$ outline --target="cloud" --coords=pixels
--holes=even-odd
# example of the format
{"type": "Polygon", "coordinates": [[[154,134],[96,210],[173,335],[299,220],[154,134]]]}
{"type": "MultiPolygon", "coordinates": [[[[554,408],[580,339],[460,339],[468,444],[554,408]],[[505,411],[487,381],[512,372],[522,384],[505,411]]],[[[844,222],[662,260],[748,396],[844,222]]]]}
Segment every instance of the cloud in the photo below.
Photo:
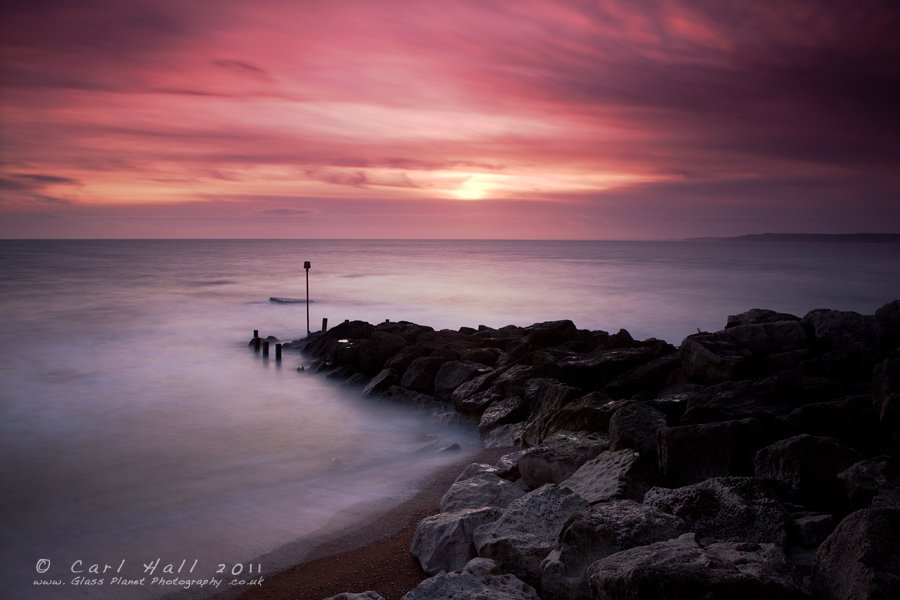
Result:
{"type": "Polygon", "coordinates": [[[256,212],[269,215],[290,216],[313,216],[321,214],[325,211],[319,208],[303,208],[277,207],[269,206],[256,212]]]}

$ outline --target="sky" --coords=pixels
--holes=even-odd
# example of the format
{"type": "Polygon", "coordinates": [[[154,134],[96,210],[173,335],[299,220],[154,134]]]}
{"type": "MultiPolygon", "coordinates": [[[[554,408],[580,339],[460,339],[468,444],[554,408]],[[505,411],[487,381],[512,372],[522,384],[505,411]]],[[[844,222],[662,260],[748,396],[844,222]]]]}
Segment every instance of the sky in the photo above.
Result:
{"type": "Polygon", "coordinates": [[[338,238],[671,239],[773,232],[829,233],[900,232],[900,5],[895,0],[813,1],[638,0],[586,1],[343,0],[4,0],[0,13],[0,238],[338,238]]]}

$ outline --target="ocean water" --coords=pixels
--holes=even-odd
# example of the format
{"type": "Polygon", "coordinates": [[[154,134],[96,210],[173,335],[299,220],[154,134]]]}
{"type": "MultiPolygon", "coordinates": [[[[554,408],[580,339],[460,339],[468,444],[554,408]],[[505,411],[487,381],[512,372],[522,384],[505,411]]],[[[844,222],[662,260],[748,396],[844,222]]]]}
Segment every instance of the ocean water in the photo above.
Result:
{"type": "Polygon", "coordinates": [[[432,440],[461,444],[471,454],[479,445],[471,428],[444,425],[403,407],[368,401],[320,376],[296,372],[303,358],[287,352],[281,364],[264,360],[246,347],[253,329],[289,341],[306,335],[306,305],[270,303],[269,297],[306,298],[305,261],[310,260],[310,321],[315,331],[325,316],[333,326],[345,319],[411,321],[439,328],[517,325],[567,318],[583,329],[628,330],[637,338],[657,337],[676,344],[693,331],[722,329],[727,316],[756,306],[800,315],[817,307],[868,313],[900,296],[900,245],[644,242],[201,240],[193,241],[0,241],[0,548],[0,581],[10,598],[157,598],[181,590],[186,584],[151,584],[153,576],[178,581],[223,578],[220,588],[190,586],[198,598],[254,574],[302,557],[318,536],[413,494],[423,476],[450,460],[415,452],[432,440]],[[144,580],[144,585],[113,585],[112,578],[144,580]],[[78,576],[104,580],[103,585],[74,584],[78,576]],[[291,543],[291,553],[268,554],[291,543]]]}

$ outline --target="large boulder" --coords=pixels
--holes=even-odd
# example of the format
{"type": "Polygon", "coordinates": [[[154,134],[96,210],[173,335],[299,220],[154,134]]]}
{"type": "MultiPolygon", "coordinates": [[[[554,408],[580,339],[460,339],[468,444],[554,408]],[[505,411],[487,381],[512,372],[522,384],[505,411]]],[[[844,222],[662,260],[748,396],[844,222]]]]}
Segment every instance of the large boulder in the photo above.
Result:
{"type": "Polygon", "coordinates": [[[442,357],[429,356],[418,358],[412,361],[404,373],[401,380],[401,386],[411,390],[427,394],[434,394],[435,388],[435,379],[442,365],[449,361],[442,357]]]}
{"type": "Polygon", "coordinates": [[[476,362],[460,361],[450,361],[440,365],[434,380],[434,395],[444,400],[449,400],[453,392],[456,388],[480,375],[483,375],[492,371],[492,369],[476,362]]]}
{"type": "Polygon", "coordinates": [[[808,404],[797,408],[788,415],[779,419],[779,426],[783,438],[796,436],[805,433],[810,435],[835,438],[863,453],[869,453],[877,449],[883,440],[883,436],[879,434],[878,418],[872,404],[872,398],[868,395],[854,395],[837,400],[808,404]]]}
{"type": "Polygon", "coordinates": [[[492,474],[500,476],[501,470],[497,467],[483,463],[471,463],[458,475],[454,483],[467,480],[483,474],[492,474]]]}
{"type": "Polygon", "coordinates": [[[881,456],[876,458],[858,462],[848,469],[838,474],[838,479],[842,482],[849,497],[852,508],[856,510],[869,508],[892,507],[900,508],[900,460],[895,456],[881,456]]]}
{"type": "Polygon", "coordinates": [[[401,382],[397,372],[393,369],[389,368],[385,368],[369,381],[367,385],[361,390],[361,395],[365,397],[376,396],[380,396],[392,386],[397,386],[401,382]]]}
{"type": "Polygon", "coordinates": [[[655,488],[648,491],[643,500],[644,504],[681,518],[688,524],[689,529],[702,538],[712,538],[718,541],[732,541],[736,538],[744,542],[771,543],[786,548],[790,524],[790,516],[772,489],[765,481],[756,478],[724,477],[711,479],[695,484],[675,489],[655,488]]]}
{"type": "Polygon", "coordinates": [[[501,370],[492,370],[479,375],[457,387],[451,394],[450,399],[455,406],[466,399],[474,395],[489,389],[498,376],[504,372],[501,370]]]}
{"type": "Polygon", "coordinates": [[[842,311],[823,309],[817,309],[806,314],[801,321],[802,326],[807,330],[814,339],[816,346],[827,351],[845,348],[857,348],[867,356],[873,356],[879,351],[886,337],[886,332],[880,320],[875,315],[863,315],[850,311],[842,311]]]}
{"type": "Polygon", "coordinates": [[[760,450],[754,460],[756,476],[772,481],[789,501],[811,507],[840,512],[848,509],[848,497],[842,483],[836,476],[862,459],[856,451],[833,438],[813,436],[803,434],[774,443],[760,450]]]}
{"type": "Polygon", "coordinates": [[[441,571],[454,571],[462,569],[476,554],[473,539],[474,530],[482,525],[496,521],[502,514],[502,510],[493,506],[474,509],[463,509],[451,512],[445,512],[428,517],[420,521],[416,529],[410,550],[426,573],[433,575],[441,571]]]}
{"type": "Polygon", "coordinates": [[[677,352],[661,357],[627,371],[616,377],[603,388],[603,392],[614,398],[630,398],[639,393],[644,392],[655,396],[659,391],[666,387],[668,376],[672,371],[681,367],[681,360],[677,352]]]}
{"type": "Polygon", "coordinates": [[[609,440],[597,434],[576,435],[567,433],[558,433],[548,438],[542,445],[530,448],[518,459],[520,476],[529,489],[535,489],[547,483],[561,483],[572,475],[584,464],[609,448],[609,440]]]}
{"type": "Polygon", "coordinates": [[[637,450],[648,466],[654,470],[658,469],[658,448],[657,435],[659,430],[667,426],[665,414],[655,409],[638,402],[632,401],[618,409],[610,419],[609,432],[610,449],[614,451],[618,450],[629,449],[637,450]]]}
{"type": "Polygon", "coordinates": [[[721,598],[740,600],[804,600],[801,577],[779,547],[773,544],[741,543],[716,543],[701,547],[694,534],[690,533],[673,540],[638,547],[612,555],[592,564],[587,571],[592,597],[599,600],[635,600],[647,598],[664,598],[668,600],[689,600],[721,598]]]}
{"type": "Polygon", "coordinates": [[[809,344],[807,332],[797,320],[771,322],[741,325],[729,328],[723,332],[759,357],[806,348],[809,344]]]}
{"type": "Polygon", "coordinates": [[[540,600],[534,589],[511,574],[501,574],[500,568],[495,561],[482,558],[474,558],[460,571],[440,574],[422,581],[416,588],[405,594],[401,600],[445,600],[452,599],[467,600],[540,600]]]}
{"type": "Polygon", "coordinates": [[[386,362],[392,358],[403,348],[409,345],[406,339],[396,333],[377,331],[373,331],[370,338],[372,343],[361,349],[359,361],[360,367],[363,373],[370,375],[374,375],[383,369],[386,362]]]}
{"type": "Polygon", "coordinates": [[[480,557],[494,559],[503,571],[515,575],[527,583],[536,587],[540,586],[540,564],[555,546],[561,529],[570,516],[589,507],[588,502],[571,491],[548,483],[510,504],[499,520],[476,529],[474,536],[475,546],[480,557]]]}
{"type": "Polygon", "coordinates": [[[511,502],[523,496],[525,492],[513,483],[492,473],[483,473],[454,483],[443,496],[440,503],[440,512],[449,512],[486,507],[506,508],[511,502]]]}
{"type": "Polygon", "coordinates": [[[608,432],[609,420],[618,408],[625,405],[628,400],[614,400],[601,392],[592,392],[577,399],[573,400],[561,408],[550,420],[546,429],[551,432],[562,430],[577,430],[601,432],[608,432]]]}
{"type": "Polygon", "coordinates": [[[443,405],[440,401],[430,395],[417,392],[398,386],[392,385],[382,393],[382,398],[395,402],[407,405],[419,410],[430,410],[432,411],[441,409],[443,405]]]}
{"type": "Polygon", "coordinates": [[[519,396],[513,396],[501,399],[498,399],[491,403],[482,415],[478,428],[480,433],[483,437],[492,430],[501,425],[521,422],[527,416],[528,410],[527,404],[523,398],[519,396]]]}
{"type": "Polygon", "coordinates": [[[704,388],[688,395],[683,421],[690,423],[704,423],[735,420],[753,417],[767,419],[775,416],[789,413],[793,407],[771,382],[757,383],[746,381],[725,382],[704,388]]]}
{"type": "Polygon", "coordinates": [[[627,549],[676,538],[689,530],[687,524],[679,518],[663,512],[654,507],[642,505],[631,500],[622,500],[594,505],[589,510],[577,513],[567,522],[561,531],[557,545],[541,564],[542,599],[547,600],[590,600],[590,592],[585,575],[588,567],[598,560],[627,549]]]}
{"type": "Polygon", "coordinates": [[[480,419],[491,404],[503,399],[493,388],[490,388],[453,402],[455,410],[461,414],[480,419]]]}
{"type": "Polygon", "coordinates": [[[764,423],[754,418],[740,420],[665,428],[659,431],[660,474],[670,487],[678,487],[698,482],[713,477],[754,475],[753,459],[757,451],[771,442],[771,433],[764,423]]]}
{"type": "Polygon", "coordinates": [[[681,344],[679,351],[683,370],[693,379],[709,385],[731,380],[744,379],[752,374],[756,366],[755,358],[753,352],[723,332],[689,335],[681,344]]]}
{"type": "Polygon", "coordinates": [[[881,362],[875,368],[873,375],[873,382],[872,391],[875,409],[881,423],[886,430],[893,433],[900,433],[900,360],[893,359],[881,362]]]}
{"type": "Polygon", "coordinates": [[[410,345],[403,348],[385,363],[385,368],[392,368],[402,377],[411,364],[416,360],[420,358],[429,356],[434,350],[417,345],[410,345]]]}
{"type": "Polygon", "coordinates": [[[791,314],[779,313],[771,310],[755,308],[743,313],[728,316],[725,328],[726,330],[732,328],[742,326],[769,323],[788,321],[800,321],[800,317],[791,314]]]}
{"type": "Polygon", "coordinates": [[[895,300],[884,305],[875,311],[875,315],[881,323],[890,339],[896,341],[900,336],[900,300],[895,300]]]}
{"type": "Polygon", "coordinates": [[[540,379],[555,378],[559,373],[559,366],[552,362],[537,366],[517,365],[508,368],[494,380],[493,384],[499,393],[504,397],[517,396],[525,397],[529,382],[534,379],[540,379]]]}
{"type": "Polygon", "coordinates": [[[620,499],[629,499],[640,501],[647,490],[652,486],[653,480],[638,454],[629,449],[614,451],[601,452],[597,457],[587,462],[561,485],[573,491],[592,504],[620,499]]]}
{"type": "Polygon", "coordinates": [[[483,436],[483,448],[488,449],[514,447],[524,447],[523,437],[524,423],[516,423],[500,425],[492,429],[483,436]]]}
{"type": "Polygon", "coordinates": [[[576,356],[561,360],[559,364],[561,371],[559,378],[569,384],[587,391],[594,391],[601,390],[616,377],[632,369],[671,352],[671,347],[665,344],[632,348],[608,349],[600,348],[584,355],[576,356]]]}
{"type": "Polygon", "coordinates": [[[529,417],[525,426],[525,439],[527,443],[534,445],[540,444],[548,432],[548,423],[563,407],[582,394],[580,390],[564,385],[553,379],[535,379],[528,382],[525,389],[525,400],[528,406],[529,417]]]}
{"type": "Polygon", "coordinates": [[[843,520],[819,548],[816,555],[812,578],[812,586],[817,598],[824,600],[886,600],[900,598],[900,508],[873,508],[852,513],[843,520]]]}

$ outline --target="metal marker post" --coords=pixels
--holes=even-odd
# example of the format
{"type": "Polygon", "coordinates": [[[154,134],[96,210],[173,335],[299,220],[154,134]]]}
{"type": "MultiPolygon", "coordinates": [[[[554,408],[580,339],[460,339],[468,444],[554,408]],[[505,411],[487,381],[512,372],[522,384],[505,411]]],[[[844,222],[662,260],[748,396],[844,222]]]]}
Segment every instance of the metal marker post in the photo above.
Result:
{"type": "Polygon", "coordinates": [[[306,273],[306,296],[307,318],[307,331],[308,337],[310,334],[310,328],[309,305],[309,270],[311,267],[310,261],[305,261],[304,266],[306,273]]]}

